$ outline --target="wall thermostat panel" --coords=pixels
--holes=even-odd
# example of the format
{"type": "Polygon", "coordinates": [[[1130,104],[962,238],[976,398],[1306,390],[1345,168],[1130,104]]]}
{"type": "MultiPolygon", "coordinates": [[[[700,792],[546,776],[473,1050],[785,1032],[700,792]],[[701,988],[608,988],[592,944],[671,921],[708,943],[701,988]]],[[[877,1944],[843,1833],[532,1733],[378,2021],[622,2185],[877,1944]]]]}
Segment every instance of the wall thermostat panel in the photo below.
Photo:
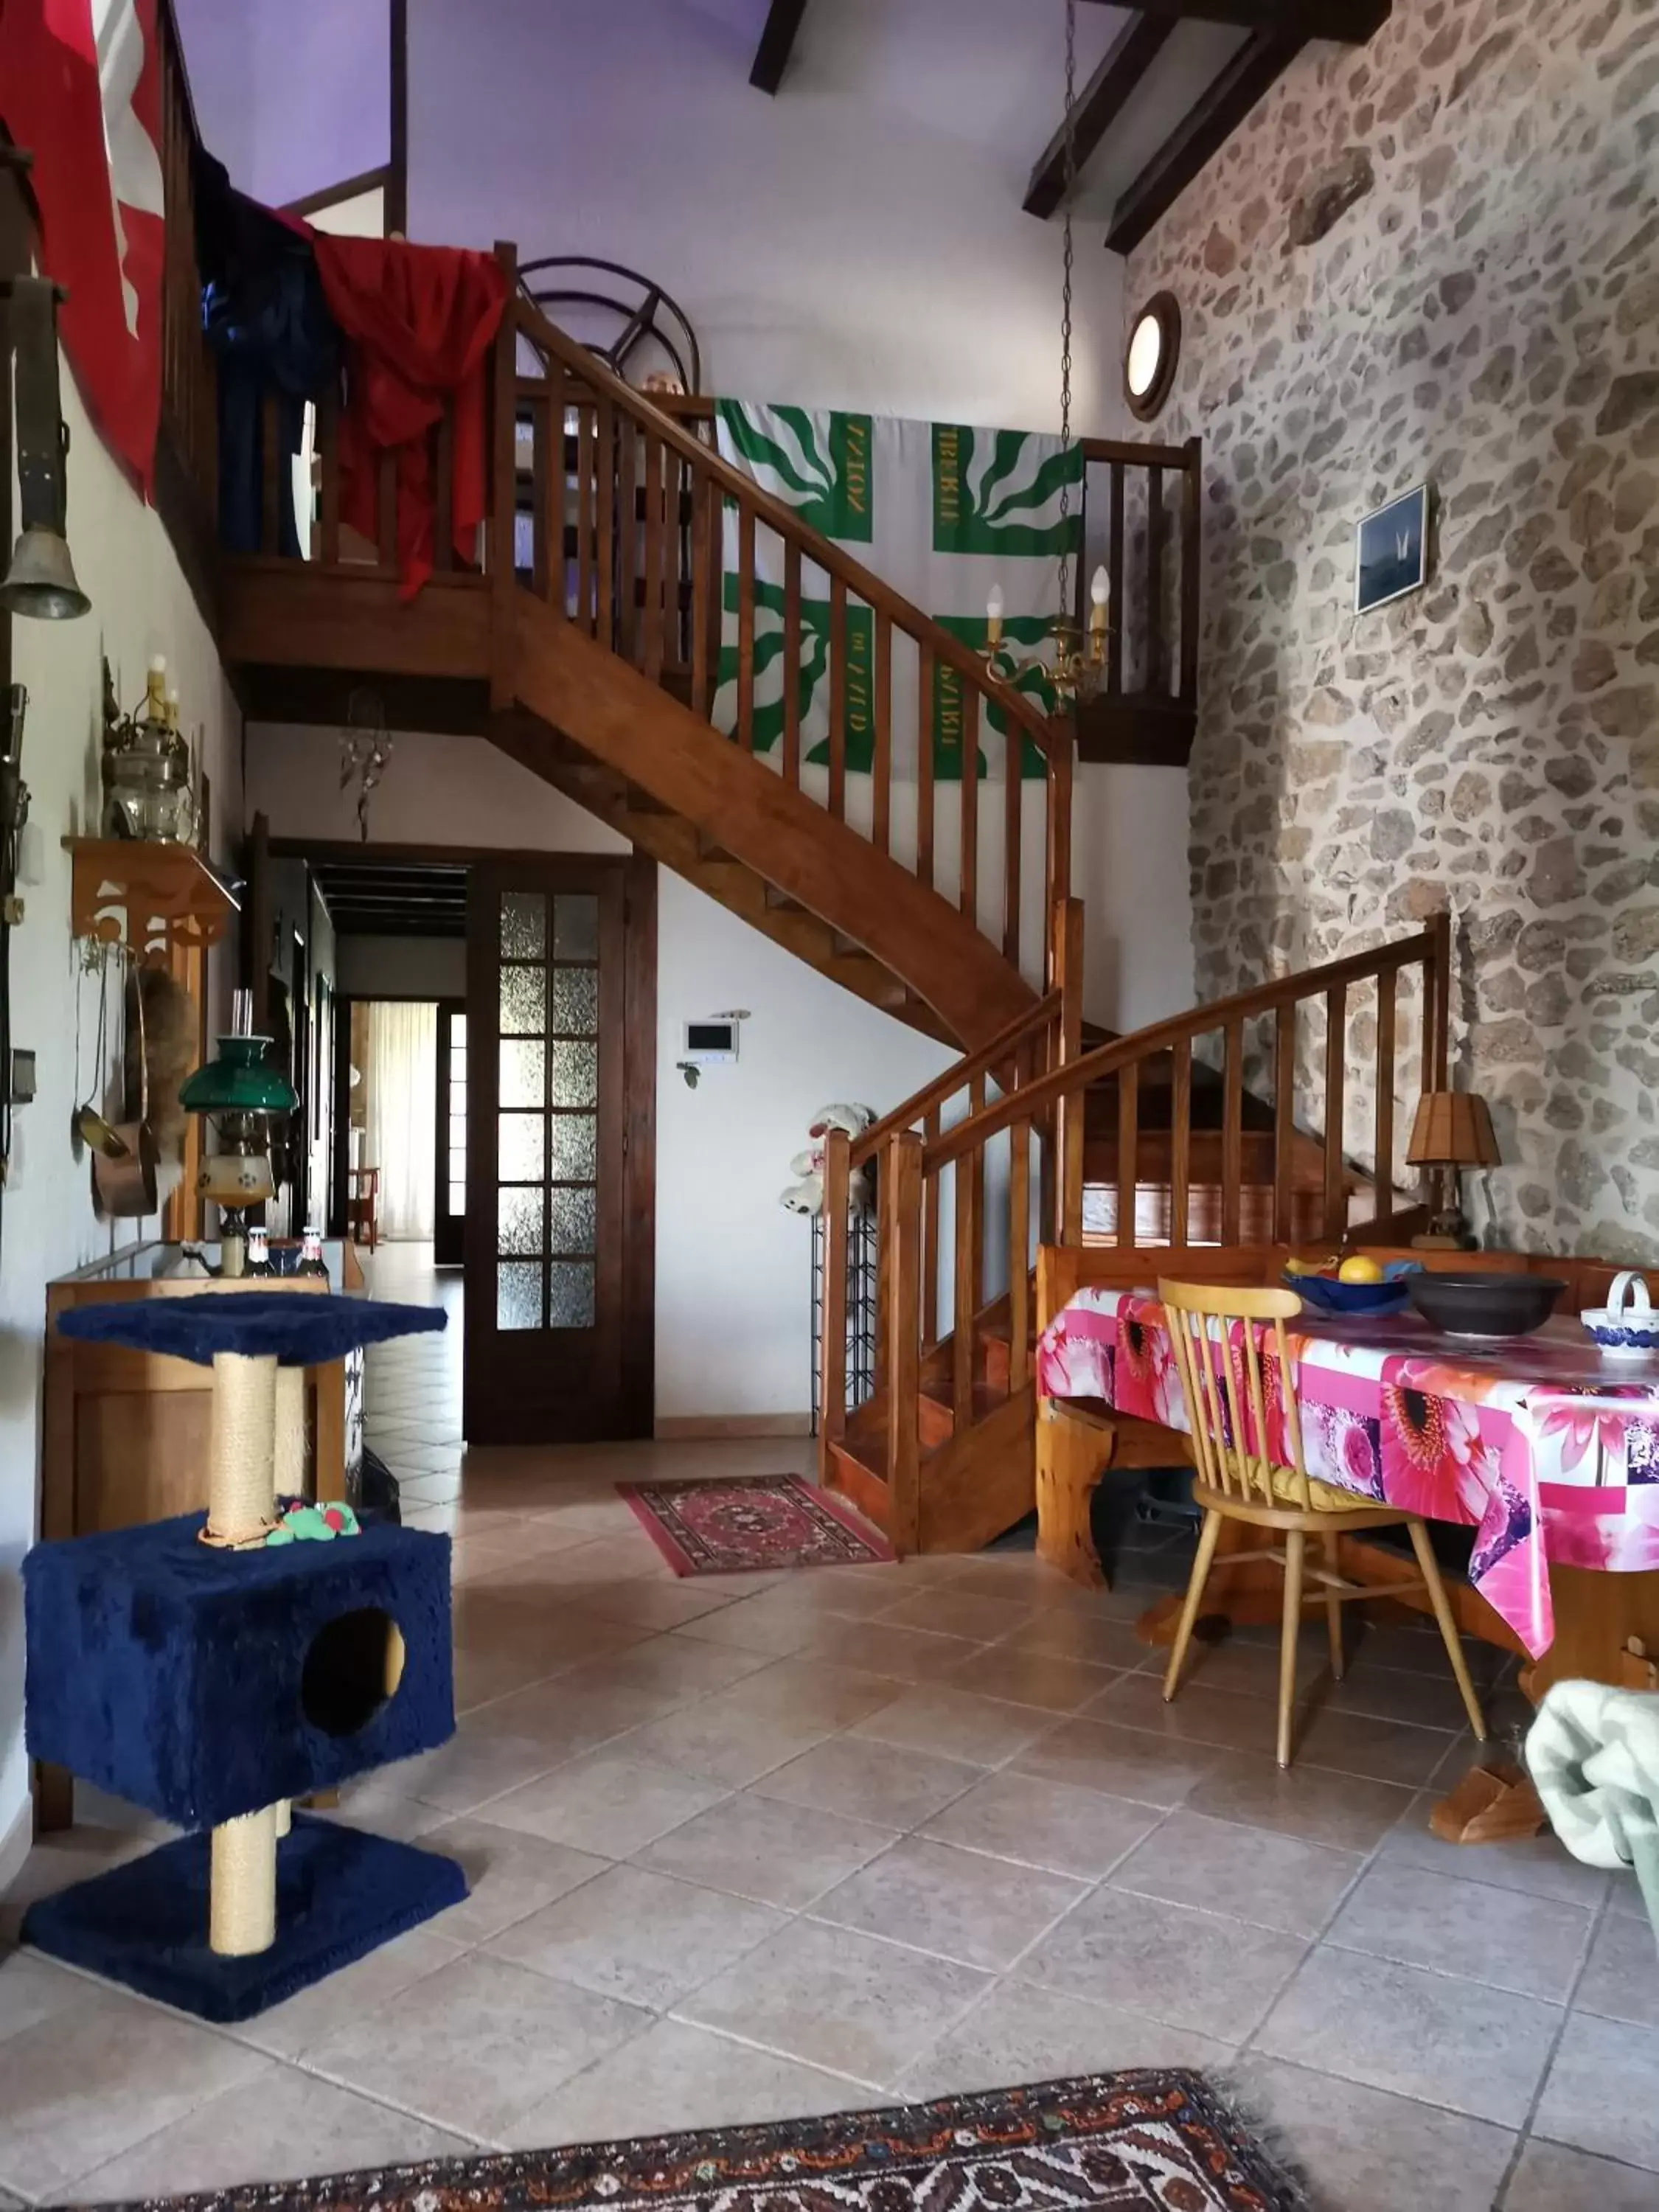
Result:
{"type": "Polygon", "coordinates": [[[738,1023],[733,1018],[713,1018],[701,1021],[688,1021],[684,1025],[684,1058],[701,1066],[735,1062],[738,1055],[738,1023]]]}

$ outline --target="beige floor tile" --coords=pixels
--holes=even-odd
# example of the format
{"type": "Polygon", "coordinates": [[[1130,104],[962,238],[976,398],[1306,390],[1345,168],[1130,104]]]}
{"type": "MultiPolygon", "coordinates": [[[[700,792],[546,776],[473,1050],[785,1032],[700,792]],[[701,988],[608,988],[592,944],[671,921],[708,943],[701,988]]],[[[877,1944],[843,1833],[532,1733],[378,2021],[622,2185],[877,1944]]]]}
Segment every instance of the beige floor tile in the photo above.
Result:
{"type": "Polygon", "coordinates": [[[1304,1938],[1103,1887],[1078,1907],[1019,1964],[1017,1978],[1085,1999],[1108,2003],[1231,2043],[1241,2041],[1259,2025],[1307,1949],[1304,1938]]]}
{"type": "Polygon", "coordinates": [[[769,1588],[754,1595],[744,1597],[692,1619],[682,1625],[681,1633],[689,1639],[703,1640],[770,1656],[787,1656],[801,1650],[811,1640],[822,1617],[794,1606],[787,1591],[769,1588]]]}
{"type": "Polygon", "coordinates": [[[1526,2144],[1504,2200],[1504,2212],[1653,2212],[1656,2197],[1652,2173],[1534,2138],[1526,2144]]]}
{"type": "Polygon", "coordinates": [[[1213,1771],[1224,1754],[1211,1747],[1185,1744],[1142,1731],[1075,1718],[1062,1723],[1014,1761],[1016,1771],[1167,1808],[1182,1802],[1213,1771]]]}
{"type": "Polygon", "coordinates": [[[849,1727],[904,1694],[902,1686],[886,1678],[829,1663],[821,1654],[781,1659],[736,1686],[731,1695],[732,1704],[757,1715],[818,1723],[836,1730],[849,1727]]]}
{"type": "Polygon", "coordinates": [[[608,1751],[591,1753],[492,1802],[489,1815],[493,1822],[603,1856],[625,1857],[714,1802],[724,1792],[720,1785],[661,1765],[608,1751]]]}
{"type": "Polygon", "coordinates": [[[562,1692],[607,1690],[629,1691],[654,1697],[663,1715],[748,1679],[775,1662],[767,1655],[699,1641],[664,1632],[620,1652],[611,1653],[566,1671],[558,1677],[562,1692]]]}
{"type": "Polygon", "coordinates": [[[1086,1717],[1109,1725],[1141,1729],[1177,1742],[1194,1743],[1239,1751],[1272,1752],[1276,1744],[1276,1709],[1266,1700],[1194,1684],[1182,1687],[1175,1699],[1165,1702],[1160,1678],[1150,1673],[1121,1675],[1090,1702],[1086,1717]]]}
{"type": "Polygon", "coordinates": [[[1370,1852],[1401,1817],[1412,1800],[1405,1789],[1308,1765],[1280,1771],[1271,1758],[1226,1753],[1217,1755],[1213,1767],[1186,1799],[1189,1809],[1211,1816],[1269,1828],[1343,1850],[1370,1852]]]}
{"type": "Polygon", "coordinates": [[[595,1583],[581,1598],[582,1607],[605,1617],[665,1632],[738,1602],[736,1594],[723,1590],[717,1577],[691,1577],[665,1582],[637,1577],[611,1583],[595,1583]]]}
{"type": "Polygon", "coordinates": [[[1151,1836],[1118,1864],[1109,1877],[1110,1887],[1227,1915],[1261,1926],[1310,1937],[1322,1932],[1364,1864],[1362,1857],[1277,1833],[1206,1818],[1179,1808],[1151,1836]]]}
{"type": "Polygon", "coordinates": [[[963,1660],[946,1678],[951,1687],[1064,1714],[1074,1712],[1107,1685],[1108,1671],[1060,1654],[1020,1650],[994,1644],[963,1660]]]}
{"type": "Polygon", "coordinates": [[[990,1983],[981,1972],[843,1929],[798,1920],[677,2007],[678,2016],[693,2023],[725,2030],[770,2050],[877,2085],[891,2085],[922,2050],[950,2029],[990,1983]]]}
{"type": "Polygon", "coordinates": [[[30,2197],[48,2197],[223,2091],[252,2081],[264,2069],[258,2053],[178,2017],[100,1987],[94,2001],[62,2009],[6,2039],[0,2069],[0,2181],[30,2197]]]}
{"type": "Polygon", "coordinates": [[[1368,1870],[1325,1935],[1328,1944],[1419,1966],[1558,2002],[1565,2002],[1584,1956],[1593,1917],[1583,1907],[1504,1891],[1400,1864],[1384,1863],[1368,1870]]]}
{"type": "Polygon", "coordinates": [[[1245,2108],[1271,2124],[1323,2203],[1352,2212],[1491,2212],[1515,2145],[1512,2132],[1478,2118],[1274,2060],[1248,2057],[1239,2065],[1237,2084],[1245,2108]]]}
{"type": "Polygon", "coordinates": [[[270,2055],[308,2062],[311,2052],[365,2013],[376,2008],[462,1955],[455,1942],[428,1923],[415,1929],[283,2002],[223,2032],[270,2055]]]}
{"type": "Polygon", "coordinates": [[[1087,1893],[1085,1883],[913,1836],[900,1841],[817,1902],[811,1917],[988,1970],[1006,1970],[1087,1893]]]}
{"type": "Polygon", "coordinates": [[[750,2124],[855,2108],[872,2100],[872,2091],[844,2079],[679,2021],[662,2020],[533,2107],[508,2133],[508,2145],[538,2148],[714,2127],[750,2124]]]}
{"type": "Polygon", "coordinates": [[[1008,1637],[1038,1618],[1035,1608],[1012,1598],[986,1596],[949,1584],[907,1598],[880,1617],[884,1625],[945,1635],[975,1644],[989,1644],[1008,1637]]]}
{"type": "Polygon", "coordinates": [[[1569,2016],[1532,2124],[1536,2135],[1630,2165],[1659,2172],[1659,2100],[1654,2090],[1659,2080],[1659,2029],[1605,2020],[1575,2011],[1569,2016]]]}
{"type": "MultiPolygon", "coordinates": [[[[1659,1959],[1651,1927],[1645,1918],[1609,1911],[1604,1917],[1592,1945],[1587,1966],[1571,2000],[1576,2009],[1659,2029],[1659,1959]]],[[[3,1994],[3,1976],[0,1974],[0,1995],[3,1994]]]]}
{"type": "Polygon", "coordinates": [[[453,1962],[423,1986],[419,2005],[395,2002],[363,2016],[307,2059],[312,2071],[418,2115],[431,2124],[488,2142],[502,2142],[514,2124],[574,2074],[645,2028],[652,2016],[639,2009],[476,1951],[453,1962]]]}
{"type": "Polygon", "coordinates": [[[884,1620],[848,1620],[826,1615],[820,1618],[803,1656],[908,1684],[953,1680],[963,1664],[986,1648],[959,1637],[893,1626],[884,1620]]]}
{"type": "Polygon", "coordinates": [[[858,1619],[884,1616],[893,1608],[950,1587],[948,1583],[927,1578],[918,1581],[909,1574],[910,1562],[901,1566],[854,1567],[839,1565],[803,1570],[790,1577],[789,1587],[797,1604],[812,1612],[858,1619]]]}
{"type": "Polygon", "coordinates": [[[826,1670],[819,1681],[787,1684],[757,1676],[637,1730],[626,1740],[627,1749],[692,1773],[738,1787],[753,1782],[846,1726],[848,1718],[859,1717],[899,1693],[892,1683],[872,1683],[866,1691],[836,1670],[826,1670]]]}
{"type": "Polygon", "coordinates": [[[1524,2122],[1563,2017],[1558,2007],[1446,1975],[1322,1947],[1310,1954],[1255,2038],[1261,2052],[1515,2128],[1524,2122]]]}
{"type": "Polygon", "coordinates": [[[1412,1798],[1380,1843],[1379,1857],[1386,1861],[1418,1866],[1462,1879],[1474,1879],[1502,1889],[1527,1892],[1594,1908],[1608,1894],[1610,1875],[1575,1860],[1554,1835],[1547,1831],[1531,1839],[1478,1848],[1446,1843],[1436,1837],[1428,1826],[1436,1796],[1425,1792],[1412,1798]]]}
{"type": "Polygon", "coordinates": [[[1433,1638],[1440,1665],[1431,1671],[1414,1672],[1372,1665],[1362,1657],[1349,1667],[1342,1681],[1328,1686],[1327,1700],[1332,1711],[1352,1712],[1426,1727],[1456,1731],[1468,1726],[1468,1717],[1443,1647],[1433,1638]]]}
{"type": "Polygon", "coordinates": [[[794,1804],[904,1830],[919,1824],[981,1778],[981,1770],[965,1764],[845,1735],[823,1742],[762,1778],[756,1786],[758,1793],[794,1804]]]}
{"type": "Polygon", "coordinates": [[[659,2011],[728,1966],[783,1924],[783,1916],[769,1907],[630,1865],[614,1867],[507,1928],[487,1946],[492,1954],[605,1996],[659,2011]]]}
{"type": "Polygon", "coordinates": [[[1051,1713],[937,1685],[915,1686],[856,1724],[850,1733],[912,1749],[926,1751],[986,1767],[1000,1766],[1053,1727],[1051,1713]]]}
{"type": "Polygon", "coordinates": [[[460,1818],[446,1822],[425,1838],[429,1847],[455,1859],[465,1870],[471,1891],[467,1898],[428,1923],[434,1933],[465,1948],[481,1942],[606,1870],[609,1860],[479,1819],[460,1818]]]}
{"type": "Polygon", "coordinates": [[[52,2017],[93,2001],[102,1986],[30,1950],[11,1950],[0,1956],[0,2043],[52,2017]]]}
{"type": "Polygon", "coordinates": [[[1419,1789],[1424,1787],[1439,1773],[1447,1754],[1457,1740],[1455,1732],[1327,1707],[1299,1711],[1293,1741],[1294,1762],[1419,1789]]]}
{"type": "Polygon", "coordinates": [[[807,1906],[888,1846],[894,1838],[890,1830],[743,1791],[723,1800],[650,1844],[637,1855],[637,1864],[792,1911],[807,1906]]]}
{"type": "Polygon", "coordinates": [[[1055,1656],[1115,1670],[1136,1670],[1159,1664],[1168,1656],[1139,1640],[1131,1622],[1105,1613],[1091,1613],[1080,1608],[1039,1608],[1033,1620],[1003,1639],[1003,1649],[1055,1656]]]}
{"type": "Polygon", "coordinates": [[[1188,2067],[1214,2071],[1232,2063],[1231,2045],[1103,2004],[1096,2004],[1015,1981],[1002,1981],[980,1999],[962,2021],[907,2069],[898,2085],[906,2098],[921,2100],[1083,2074],[1139,2067],[1188,2067]]]}
{"type": "Polygon", "coordinates": [[[475,2147],[464,2138],[273,2061],[252,2080],[216,2098],[88,2176],[76,2192],[87,2203],[171,2196],[182,2185],[195,2191],[231,2189],[242,2183],[275,2184],[311,2176],[468,2154],[475,2147]]]}
{"type": "Polygon", "coordinates": [[[454,1736],[437,1750],[386,1771],[395,1779],[402,1794],[452,1814],[459,1814],[532,1779],[559,1762],[559,1753],[538,1740],[509,1733],[481,1730],[464,1723],[454,1736]]]}
{"type": "MultiPolygon", "coordinates": [[[[1098,1594],[1081,1591],[1067,1577],[1030,1551],[1006,1551],[983,1553],[955,1562],[957,1571],[948,1577],[951,1587],[964,1595],[979,1595],[1040,1606],[1079,1600],[1092,1603],[1098,1594]]],[[[906,1573],[915,1563],[905,1562],[906,1573]]]]}
{"type": "Polygon", "coordinates": [[[373,1774],[343,1786],[335,1807],[322,1808],[321,1817],[399,1841],[415,1841],[448,1817],[443,1808],[401,1794],[383,1774],[373,1774]]]}
{"type": "Polygon", "coordinates": [[[653,1720],[661,1710],[661,1694],[617,1684],[566,1689],[561,1675],[494,1701],[462,1717],[459,1729],[463,1737],[483,1734],[514,1736],[542,1743],[553,1760],[564,1760],[596,1747],[653,1720]]]}
{"type": "Polygon", "coordinates": [[[925,1824],[926,1836],[1026,1865],[1087,1880],[1102,1876],[1156,1826],[1163,1815],[1156,1808],[1006,1769],[986,1778],[925,1824]]]}

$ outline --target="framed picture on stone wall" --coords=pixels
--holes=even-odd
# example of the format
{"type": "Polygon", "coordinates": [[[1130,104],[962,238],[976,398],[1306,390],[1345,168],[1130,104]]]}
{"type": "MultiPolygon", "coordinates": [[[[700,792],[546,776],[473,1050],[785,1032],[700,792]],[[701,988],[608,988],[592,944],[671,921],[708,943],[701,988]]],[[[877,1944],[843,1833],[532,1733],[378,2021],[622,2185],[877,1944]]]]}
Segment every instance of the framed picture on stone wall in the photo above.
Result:
{"type": "Polygon", "coordinates": [[[1355,611],[1363,614],[1420,588],[1426,580],[1428,562],[1430,489],[1426,482],[1364,517],[1357,527],[1355,611]]]}

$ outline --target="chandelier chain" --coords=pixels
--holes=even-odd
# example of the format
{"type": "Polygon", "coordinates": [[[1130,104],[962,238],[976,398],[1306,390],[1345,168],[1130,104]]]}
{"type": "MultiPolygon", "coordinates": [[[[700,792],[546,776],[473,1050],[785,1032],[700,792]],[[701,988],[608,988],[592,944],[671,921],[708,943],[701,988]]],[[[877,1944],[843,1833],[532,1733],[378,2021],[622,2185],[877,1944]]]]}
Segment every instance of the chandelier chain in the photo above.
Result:
{"type": "MultiPolygon", "coordinates": [[[[1060,438],[1063,450],[1071,443],[1073,258],[1073,202],[1077,175],[1075,111],[1077,0],[1066,0],[1065,105],[1063,122],[1065,202],[1064,206],[1060,369],[1061,373],[1060,438]]],[[[1070,507],[1070,480],[1062,477],[1060,497],[1061,544],[1059,564],[1059,617],[1063,623],[1071,618],[1069,525],[1070,507]]]]}

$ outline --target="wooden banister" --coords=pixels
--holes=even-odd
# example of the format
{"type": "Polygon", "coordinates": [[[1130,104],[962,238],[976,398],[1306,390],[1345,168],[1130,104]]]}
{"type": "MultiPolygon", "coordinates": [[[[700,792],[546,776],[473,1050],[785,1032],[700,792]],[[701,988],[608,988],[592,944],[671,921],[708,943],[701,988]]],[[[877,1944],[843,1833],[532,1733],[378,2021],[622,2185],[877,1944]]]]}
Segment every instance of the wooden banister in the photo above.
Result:
{"type": "Polygon", "coordinates": [[[914,1127],[938,1107],[967,1085],[974,1077],[992,1072],[1009,1060],[1021,1046],[1045,1035],[1060,1013],[1061,993],[1054,989],[998,1032],[987,1044],[957,1061],[866,1131],[851,1147],[851,1164],[854,1169],[869,1164],[897,1131],[914,1127]]]}

